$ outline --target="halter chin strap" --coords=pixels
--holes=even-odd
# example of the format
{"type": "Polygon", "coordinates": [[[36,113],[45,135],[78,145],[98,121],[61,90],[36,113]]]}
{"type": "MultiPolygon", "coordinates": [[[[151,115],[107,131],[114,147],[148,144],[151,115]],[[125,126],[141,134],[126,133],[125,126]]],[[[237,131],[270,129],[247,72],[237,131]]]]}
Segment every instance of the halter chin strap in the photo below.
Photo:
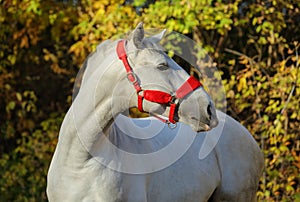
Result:
{"type": "Polygon", "coordinates": [[[202,85],[198,80],[191,76],[176,90],[175,95],[170,94],[162,91],[154,90],[143,90],[139,83],[136,75],[128,62],[125,47],[126,40],[122,40],[118,42],[117,49],[117,54],[120,60],[122,60],[124,66],[126,70],[128,79],[133,85],[136,90],[138,98],[138,109],[143,113],[143,101],[144,99],[148,101],[156,103],[163,104],[170,106],[169,118],[166,120],[160,117],[156,117],[162,121],[167,123],[171,123],[175,124],[178,120],[174,120],[176,111],[179,105],[179,101],[202,85]]]}

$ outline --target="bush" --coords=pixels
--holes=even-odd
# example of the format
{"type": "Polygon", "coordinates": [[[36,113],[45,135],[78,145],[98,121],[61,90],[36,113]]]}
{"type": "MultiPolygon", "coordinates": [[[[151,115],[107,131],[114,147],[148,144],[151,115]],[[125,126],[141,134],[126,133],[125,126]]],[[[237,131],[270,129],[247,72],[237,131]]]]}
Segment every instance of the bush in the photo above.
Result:
{"type": "Polygon", "coordinates": [[[0,17],[1,26],[0,33],[0,111],[0,142],[0,168],[2,175],[0,182],[0,198],[5,201],[46,201],[45,191],[47,170],[56,144],[58,131],[64,115],[71,102],[72,87],[76,73],[89,52],[93,51],[99,42],[126,32],[140,21],[144,21],[147,27],[165,28],[179,32],[191,37],[208,51],[221,72],[227,95],[227,105],[228,113],[247,127],[260,145],[265,155],[265,170],[260,183],[258,194],[259,201],[300,201],[299,176],[300,163],[299,140],[300,124],[299,101],[300,70],[299,69],[300,3],[291,0],[255,1],[199,1],[195,0],[155,1],[137,0],[133,2],[129,1],[73,1],[1,0],[0,17]]]}

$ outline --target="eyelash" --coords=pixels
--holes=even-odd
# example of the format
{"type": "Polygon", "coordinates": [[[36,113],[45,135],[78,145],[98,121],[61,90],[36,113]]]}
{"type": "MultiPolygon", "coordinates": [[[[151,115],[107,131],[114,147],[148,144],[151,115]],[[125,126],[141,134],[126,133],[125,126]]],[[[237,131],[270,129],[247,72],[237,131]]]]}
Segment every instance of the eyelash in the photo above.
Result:
{"type": "Polygon", "coordinates": [[[161,64],[163,65],[158,65],[157,69],[158,67],[158,69],[164,71],[162,70],[167,70],[169,67],[166,65],[161,64]]]}

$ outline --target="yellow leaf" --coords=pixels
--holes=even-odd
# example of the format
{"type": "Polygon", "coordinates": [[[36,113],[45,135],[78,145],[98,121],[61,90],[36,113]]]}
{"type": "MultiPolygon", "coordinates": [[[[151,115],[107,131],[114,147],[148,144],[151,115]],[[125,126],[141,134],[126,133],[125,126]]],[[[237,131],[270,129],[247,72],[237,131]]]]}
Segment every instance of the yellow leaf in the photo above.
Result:
{"type": "Polygon", "coordinates": [[[240,62],[238,63],[243,64],[248,64],[249,61],[247,57],[241,56],[240,58],[240,62]]]}
{"type": "Polygon", "coordinates": [[[22,48],[26,47],[24,48],[28,48],[29,47],[28,38],[27,36],[23,36],[20,43],[20,47],[22,48]]]}
{"type": "Polygon", "coordinates": [[[238,91],[240,92],[242,89],[247,87],[247,82],[245,77],[241,77],[243,78],[240,78],[237,88],[238,91]]]}
{"type": "Polygon", "coordinates": [[[230,60],[229,59],[228,64],[234,66],[236,62],[236,60],[234,59],[230,60]]]}
{"type": "Polygon", "coordinates": [[[280,72],[283,72],[285,68],[286,61],[284,60],[280,62],[280,72]]]}
{"type": "Polygon", "coordinates": [[[16,95],[18,101],[22,101],[22,95],[21,94],[17,92],[16,95]]]}

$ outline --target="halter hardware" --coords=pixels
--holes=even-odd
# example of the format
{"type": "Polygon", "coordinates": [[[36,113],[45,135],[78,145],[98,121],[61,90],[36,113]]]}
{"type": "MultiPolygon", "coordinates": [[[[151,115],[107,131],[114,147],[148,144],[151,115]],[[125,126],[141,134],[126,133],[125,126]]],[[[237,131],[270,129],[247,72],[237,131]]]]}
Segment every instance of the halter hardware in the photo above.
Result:
{"type": "Polygon", "coordinates": [[[127,72],[127,77],[128,81],[134,85],[134,82],[135,84],[138,80],[137,81],[137,76],[134,72],[130,71],[132,72],[127,72]]]}
{"type": "Polygon", "coordinates": [[[126,52],[125,48],[126,40],[119,40],[116,51],[119,58],[122,61],[127,73],[127,77],[129,81],[133,85],[136,90],[138,98],[138,109],[143,113],[143,101],[144,99],[148,101],[160,104],[164,104],[170,107],[169,118],[165,119],[158,115],[154,114],[155,117],[164,122],[168,124],[170,128],[175,128],[178,121],[174,119],[180,103],[181,98],[182,99],[202,85],[198,80],[191,76],[177,89],[174,95],[162,91],[156,90],[143,90],[139,83],[137,75],[133,71],[128,61],[126,52]],[[170,126],[170,122],[171,123],[176,125],[174,127],[170,126]]]}

